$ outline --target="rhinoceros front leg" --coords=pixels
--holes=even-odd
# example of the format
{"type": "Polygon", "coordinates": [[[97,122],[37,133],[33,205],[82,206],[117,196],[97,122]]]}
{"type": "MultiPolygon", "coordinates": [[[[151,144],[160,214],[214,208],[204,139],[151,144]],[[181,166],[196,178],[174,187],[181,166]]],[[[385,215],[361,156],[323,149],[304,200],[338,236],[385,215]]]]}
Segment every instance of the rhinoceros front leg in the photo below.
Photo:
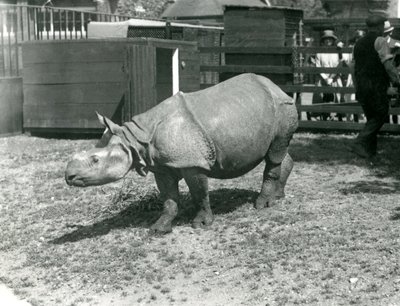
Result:
{"type": "Polygon", "coordinates": [[[186,169],[182,171],[185,181],[188,186],[193,200],[196,206],[197,204],[199,208],[198,213],[193,221],[192,226],[195,228],[203,227],[211,225],[214,219],[212,211],[210,205],[208,187],[208,177],[198,169],[186,169]]]}
{"type": "Polygon", "coordinates": [[[158,234],[163,234],[168,233],[172,231],[172,223],[173,219],[177,216],[178,211],[179,191],[178,185],[179,179],[172,175],[167,173],[155,173],[156,183],[160,192],[160,197],[163,202],[163,210],[162,214],[158,220],[151,227],[151,231],[158,234]]]}

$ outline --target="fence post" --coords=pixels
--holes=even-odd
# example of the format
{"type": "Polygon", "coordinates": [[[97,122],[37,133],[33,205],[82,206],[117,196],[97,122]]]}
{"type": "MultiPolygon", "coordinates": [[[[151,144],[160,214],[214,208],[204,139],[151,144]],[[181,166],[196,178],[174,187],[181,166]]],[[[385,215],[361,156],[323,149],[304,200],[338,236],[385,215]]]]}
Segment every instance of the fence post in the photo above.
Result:
{"type": "Polygon", "coordinates": [[[172,39],[171,25],[170,21],[166,21],[166,30],[165,28],[166,35],[166,39],[172,39]]]}

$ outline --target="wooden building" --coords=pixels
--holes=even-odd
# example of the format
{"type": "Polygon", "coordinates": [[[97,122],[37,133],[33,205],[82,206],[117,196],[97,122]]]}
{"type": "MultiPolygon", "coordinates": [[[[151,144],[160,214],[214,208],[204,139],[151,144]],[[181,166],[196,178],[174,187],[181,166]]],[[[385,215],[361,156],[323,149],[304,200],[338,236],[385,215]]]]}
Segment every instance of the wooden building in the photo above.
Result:
{"type": "MultiPolygon", "coordinates": [[[[303,17],[303,11],[301,10],[284,7],[255,7],[233,6],[226,6],[224,9],[225,46],[230,47],[256,48],[277,47],[292,46],[294,43],[294,35],[299,32],[300,22],[303,17]]],[[[265,65],[290,66],[292,59],[291,55],[283,54],[248,54],[244,53],[230,53],[225,55],[226,64],[239,65],[265,65]]],[[[278,84],[293,83],[293,74],[263,74],[278,84]]],[[[221,81],[231,77],[236,74],[230,73],[221,74],[221,81]]]]}

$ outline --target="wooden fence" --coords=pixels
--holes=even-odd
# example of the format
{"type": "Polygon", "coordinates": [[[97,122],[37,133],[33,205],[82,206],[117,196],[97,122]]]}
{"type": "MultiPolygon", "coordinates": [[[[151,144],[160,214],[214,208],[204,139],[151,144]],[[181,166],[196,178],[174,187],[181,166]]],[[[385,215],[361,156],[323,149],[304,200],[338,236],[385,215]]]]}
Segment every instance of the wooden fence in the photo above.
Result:
{"type": "Polygon", "coordinates": [[[19,76],[23,65],[21,51],[21,43],[25,41],[40,40],[67,40],[87,38],[87,24],[91,21],[108,21],[106,22],[127,20],[132,17],[111,14],[92,12],[52,7],[4,4],[0,4],[0,77],[6,77],[19,76]]]}
{"type": "MultiPolygon", "coordinates": [[[[299,128],[326,131],[359,131],[364,125],[365,119],[358,122],[346,119],[346,113],[350,118],[350,115],[363,113],[361,106],[355,101],[344,103],[313,104],[310,102],[312,95],[325,93],[350,94],[355,94],[355,87],[340,87],[316,86],[313,84],[305,84],[299,80],[307,79],[306,75],[314,79],[321,73],[331,73],[344,75],[348,75],[351,71],[349,67],[324,68],[307,66],[303,59],[309,56],[318,53],[338,53],[338,49],[334,47],[281,47],[259,48],[227,47],[199,47],[200,54],[219,54],[221,59],[220,64],[216,65],[200,65],[200,71],[205,72],[229,73],[233,74],[250,73],[257,73],[271,78],[275,75],[290,74],[292,77],[284,82],[277,84],[287,93],[295,97],[299,113],[299,128]],[[286,55],[292,57],[291,65],[285,65],[276,64],[272,61],[267,65],[229,65],[224,62],[225,55],[231,53],[251,56],[270,55],[286,55]],[[336,119],[327,121],[325,120],[308,119],[307,113],[328,113],[345,114],[342,122],[336,119]]],[[[400,133],[400,124],[388,123],[382,127],[381,131],[386,132],[400,133]]],[[[390,107],[390,115],[400,115],[400,107],[390,107]]],[[[214,85],[213,83],[202,83],[200,88],[204,88],[214,85]]],[[[342,53],[352,53],[352,48],[343,48],[342,53]]]]}

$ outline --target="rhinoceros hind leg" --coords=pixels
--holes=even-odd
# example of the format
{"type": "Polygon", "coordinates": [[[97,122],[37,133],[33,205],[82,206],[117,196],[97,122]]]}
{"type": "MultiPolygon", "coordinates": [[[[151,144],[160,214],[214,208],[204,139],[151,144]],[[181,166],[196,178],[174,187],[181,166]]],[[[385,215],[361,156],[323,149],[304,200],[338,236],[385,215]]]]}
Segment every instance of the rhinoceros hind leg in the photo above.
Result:
{"type": "Polygon", "coordinates": [[[277,199],[284,197],[284,188],[288,177],[292,169],[293,161],[287,152],[287,148],[290,138],[291,137],[281,137],[274,140],[265,158],[266,163],[263,175],[263,181],[260,194],[256,201],[255,206],[256,209],[273,206],[277,199]]]}
{"type": "Polygon", "coordinates": [[[274,205],[276,200],[279,196],[278,197],[280,186],[280,182],[279,184],[281,169],[281,164],[270,163],[272,161],[266,161],[266,165],[264,170],[263,181],[261,191],[255,203],[255,209],[261,209],[265,207],[269,207],[274,205]]]}
{"type": "Polygon", "coordinates": [[[178,207],[177,203],[179,200],[179,192],[178,185],[179,179],[171,175],[165,174],[156,173],[155,177],[158,188],[160,192],[160,197],[163,202],[163,210],[162,214],[158,220],[152,225],[150,229],[152,233],[159,234],[163,234],[168,233],[172,231],[172,221],[176,216],[178,212],[178,207]]]}
{"type": "Polygon", "coordinates": [[[210,205],[209,199],[208,184],[208,180],[207,176],[197,169],[184,169],[183,172],[183,176],[188,186],[193,200],[195,204],[199,207],[199,211],[193,221],[192,226],[195,228],[206,227],[212,224],[214,220],[214,217],[210,205]]]}
{"type": "Polygon", "coordinates": [[[293,168],[293,161],[290,155],[287,153],[281,165],[281,171],[279,183],[279,186],[277,194],[277,198],[284,198],[285,196],[284,188],[285,188],[287,180],[293,168]]]}

